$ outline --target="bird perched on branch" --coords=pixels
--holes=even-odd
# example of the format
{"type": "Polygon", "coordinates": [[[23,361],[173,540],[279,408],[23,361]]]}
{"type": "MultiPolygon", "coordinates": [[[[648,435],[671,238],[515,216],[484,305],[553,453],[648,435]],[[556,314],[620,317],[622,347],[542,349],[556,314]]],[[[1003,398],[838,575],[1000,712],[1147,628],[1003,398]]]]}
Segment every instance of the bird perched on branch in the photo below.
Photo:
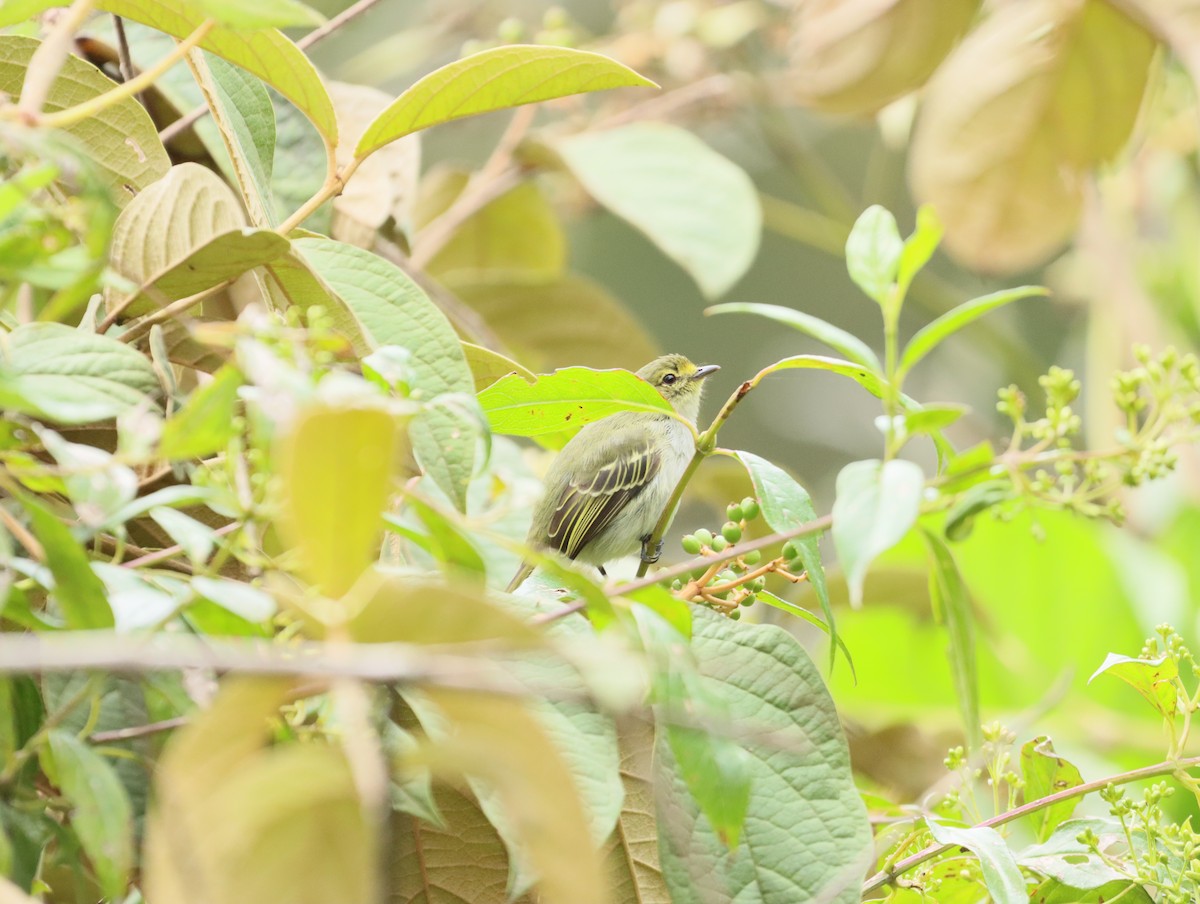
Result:
{"type": "MultiPolygon", "coordinates": [[[[645,562],[657,561],[662,548],[661,538],[653,551],[647,548],[656,524],[695,451],[693,433],[685,424],[665,413],[622,411],[587,425],[564,446],[546,474],[544,495],[535,509],[527,540],[530,547],[555,551],[568,558],[597,566],[604,575],[604,563],[640,551],[645,562]]],[[[656,388],[680,416],[694,424],[699,410],[705,378],[720,369],[717,365],[697,366],[682,355],[672,354],[656,358],[636,373],[656,388]]],[[[533,570],[534,566],[525,561],[507,588],[511,593],[533,570]]]]}

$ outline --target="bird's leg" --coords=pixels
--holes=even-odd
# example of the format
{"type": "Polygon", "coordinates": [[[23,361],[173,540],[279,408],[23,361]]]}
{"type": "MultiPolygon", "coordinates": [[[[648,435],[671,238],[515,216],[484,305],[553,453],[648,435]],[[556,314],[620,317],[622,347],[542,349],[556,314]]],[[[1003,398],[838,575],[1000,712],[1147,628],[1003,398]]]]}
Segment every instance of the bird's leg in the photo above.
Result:
{"type": "Polygon", "coordinates": [[[650,534],[641,538],[642,545],[641,556],[641,560],[648,564],[655,564],[660,558],[664,543],[663,539],[659,539],[655,547],[653,554],[650,553],[649,548],[650,534]]]}
{"type": "Polygon", "coordinates": [[[597,566],[599,572],[601,576],[606,578],[607,574],[603,566],[597,566]]]}

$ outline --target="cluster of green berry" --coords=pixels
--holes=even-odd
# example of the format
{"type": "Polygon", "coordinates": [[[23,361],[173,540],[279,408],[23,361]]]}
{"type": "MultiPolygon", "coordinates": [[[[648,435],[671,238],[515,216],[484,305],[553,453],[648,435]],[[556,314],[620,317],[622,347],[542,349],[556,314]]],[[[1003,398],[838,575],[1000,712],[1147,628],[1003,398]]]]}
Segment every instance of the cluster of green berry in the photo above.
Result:
{"type": "Polygon", "coordinates": [[[710,608],[735,620],[739,619],[741,608],[752,606],[757,600],[757,594],[765,589],[767,575],[775,574],[794,582],[804,580],[804,565],[797,549],[791,541],[785,543],[780,557],[764,562],[761,550],[751,550],[732,557],[727,554],[727,549],[742,540],[748,523],[758,518],[761,512],[759,502],[751,496],[731,504],[726,509],[727,520],[717,533],[703,528],[684,536],[681,542],[682,550],[690,555],[714,558],[713,564],[698,566],[692,570],[687,580],[677,579],[671,585],[677,596],[710,608]]]}
{"type": "Polygon", "coordinates": [[[497,26],[494,40],[470,39],[463,44],[462,55],[469,55],[503,45],[525,43],[576,48],[586,37],[563,6],[553,5],[544,11],[540,28],[531,30],[522,19],[510,16],[502,20],[497,26]]]}

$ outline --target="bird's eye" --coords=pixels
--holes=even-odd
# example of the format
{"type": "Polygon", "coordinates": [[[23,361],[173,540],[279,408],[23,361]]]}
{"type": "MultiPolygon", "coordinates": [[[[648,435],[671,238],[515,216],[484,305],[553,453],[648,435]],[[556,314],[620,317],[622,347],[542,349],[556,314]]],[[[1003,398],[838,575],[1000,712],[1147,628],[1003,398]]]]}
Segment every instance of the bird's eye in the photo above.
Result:
{"type": "Polygon", "coordinates": [[[662,383],[669,385],[675,383],[677,378],[676,374],[672,373],[668,373],[662,377],[662,383]]]}

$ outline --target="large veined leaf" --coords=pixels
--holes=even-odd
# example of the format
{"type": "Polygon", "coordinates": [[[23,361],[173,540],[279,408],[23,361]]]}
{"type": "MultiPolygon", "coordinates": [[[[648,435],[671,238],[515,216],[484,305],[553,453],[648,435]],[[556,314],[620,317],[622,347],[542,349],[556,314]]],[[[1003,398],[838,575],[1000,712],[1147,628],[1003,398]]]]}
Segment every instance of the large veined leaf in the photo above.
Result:
{"type": "Polygon", "coordinates": [[[846,744],[835,708],[817,670],[796,640],[780,628],[739,624],[699,608],[694,611],[693,645],[707,689],[727,701],[736,731],[745,733],[745,740],[735,739],[751,752],[751,798],[738,848],[728,852],[673,769],[669,746],[659,743],[659,836],[663,870],[675,904],[709,904],[713,902],[759,902],[771,904],[818,901],[842,904],[859,901],[862,878],[873,857],[872,835],[865,808],[854,785],[846,744]]]}
{"type": "Polygon", "coordinates": [[[600,203],[638,229],[691,276],[706,297],[717,297],[733,286],[752,264],[760,244],[762,215],[756,188],[743,170],[690,133],[675,126],[655,123],[639,123],[599,132],[586,132],[559,142],[555,148],[580,183],[600,203]]]}
{"type": "MultiPolygon", "coordinates": [[[[99,169],[112,187],[114,200],[121,205],[130,201],[136,192],[162,177],[171,166],[153,123],[143,107],[134,98],[126,98],[65,129],[78,143],[83,152],[99,169]]],[[[59,75],[49,90],[44,110],[53,112],[77,105],[115,88],[115,84],[92,65],[72,55],[67,57],[59,75]]],[[[14,98],[19,97],[29,61],[40,42],[32,38],[12,35],[0,36],[0,91],[14,98]]]]}
{"type": "Polygon", "coordinates": [[[81,331],[56,323],[29,323],[0,337],[0,407],[41,417],[67,424],[82,424],[113,417],[133,407],[147,402],[147,397],[158,390],[159,382],[148,359],[133,348],[115,339],[81,331]]]}
{"type": "Polygon", "coordinates": [[[670,893],[662,873],[658,845],[653,767],[652,763],[655,735],[654,723],[641,719],[627,719],[620,731],[621,777],[624,787],[624,795],[618,826],[610,838],[605,862],[607,879],[616,901],[635,901],[641,904],[671,904],[670,893]]]}
{"type": "Polygon", "coordinates": [[[654,86],[652,82],[614,60],[596,53],[552,46],[511,45],[486,50],[449,64],[424,77],[404,92],[366,129],[357,146],[356,156],[364,157],[386,144],[406,135],[434,125],[477,114],[569,95],[628,86],[654,86]]]}
{"type": "Polygon", "coordinates": [[[256,0],[252,5],[234,0],[192,0],[193,4],[209,16],[221,23],[236,29],[254,30],[271,27],[278,28],[319,25],[325,20],[319,13],[297,0],[256,0]]]}

